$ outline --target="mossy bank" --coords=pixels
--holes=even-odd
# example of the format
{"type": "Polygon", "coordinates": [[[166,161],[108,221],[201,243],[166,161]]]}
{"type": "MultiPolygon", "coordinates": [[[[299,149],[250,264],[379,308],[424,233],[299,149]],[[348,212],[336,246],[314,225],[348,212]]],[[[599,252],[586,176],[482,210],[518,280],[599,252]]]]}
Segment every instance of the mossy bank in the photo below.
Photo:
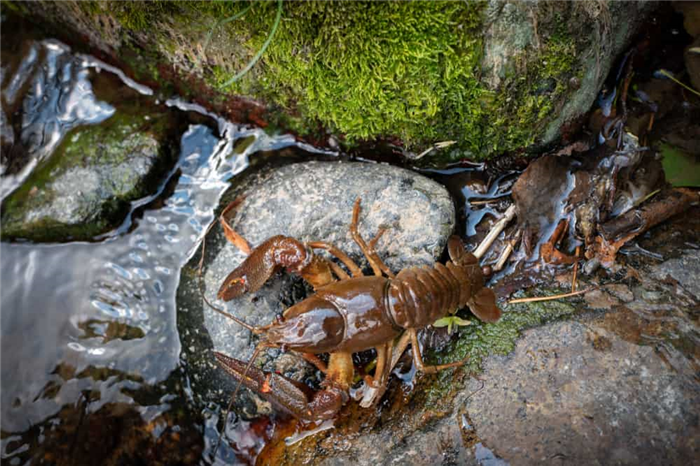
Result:
{"type": "Polygon", "coordinates": [[[531,3],[487,2],[131,2],[105,1],[101,2],[46,2],[19,5],[26,15],[38,15],[50,24],[66,24],[99,50],[128,65],[137,76],[149,81],[177,83],[177,89],[192,98],[205,96],[207,105],[233,111],[250,103],[240,96],[264,104],[265,111],[254,110],[253,122],[289,130],[315,140],[330,132],[349,145],[365,140],[387,139],[417,153],[435,142],[454,140],[451,156],[481,158],[552,142],[561,134],[561,126],[588,111],[614,60],[651,8],[651,3],[617,3],[604,1],[531,3]]]}

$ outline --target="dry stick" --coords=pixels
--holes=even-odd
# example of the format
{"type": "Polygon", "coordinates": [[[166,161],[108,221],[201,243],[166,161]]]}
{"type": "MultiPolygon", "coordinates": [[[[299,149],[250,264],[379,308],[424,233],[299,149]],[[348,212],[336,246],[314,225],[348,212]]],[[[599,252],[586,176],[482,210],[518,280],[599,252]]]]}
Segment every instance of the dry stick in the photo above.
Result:
{"type": "Polygon", "coordinates": [[[469,203],[471,205],[482,205],[499,202],[503,199],[503,197],[500,197],[492,199],[474,200],[470,200],[469,203]]]}
{"type": "Polygon", "coordinates": [[[506,211],[503,216],[494,226],[482,242],[473,253],[476,258],[480,259],[503,230],[508,223],[514,218],[516,209],[513,203],[506,211]]]}
{"type": "MultiPolygon", "coordinates": [[[[571,286],[572,292],[576,292],[577,278],[577,272],[579,261],[577,260],[574,264],[572,280],[572,282],[571,286]]],[[[579,258],[580,250],[580,246],[576,246],[575,254],[576,258],[579,258]]]]}
{"type": "Polygon", "coordinates": [[[599,287],[586,288],[588,289],[558,295],[539,297],[520,298],[508,301],[508,304],[515,304],[547,301],[571,297],[579,295],[584,294],[590,291],[593,291],[599,288],[599,287]]]}
{"type": "Polygon", "coordinates": [[[493,269],[494,272],[497,272],[504,268],[506,262],[510,256],[513,251],[515,246],[520,238],[521,230],[518,230],[511,241],[507,242],[506,246],[502,252],[493,269]]]}
{"type": "Polygon", "coordinates": [[[492,270],[496,272],[500,271],[504,266],[506,262],[511,254],[513,250],[513,244],[510,242],[508,242],[505,247],[492,270]]]}

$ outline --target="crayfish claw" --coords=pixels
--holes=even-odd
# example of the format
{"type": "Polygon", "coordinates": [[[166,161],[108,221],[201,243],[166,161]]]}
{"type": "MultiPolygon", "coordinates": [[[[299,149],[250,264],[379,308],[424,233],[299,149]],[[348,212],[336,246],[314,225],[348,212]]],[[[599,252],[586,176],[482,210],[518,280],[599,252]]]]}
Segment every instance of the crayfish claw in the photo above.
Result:
{"type": "Polygon", "coordinates": [[[230,357],[222,353],[214,352],[217,362],[222,369],[252,391],[271,403],[277,408],[304,422],[333,418],[341,408],[344,401],[343,395],[333,388],[314,393],[306,386],[274,372],[265,372],[253,367],[247,368],[247,363],[230,357]]]}
{"type": "Polygon", "coordinates": [[[317,256],[301,242],[291,237],[279,235],[268,239],[255,248],[243,262],[226,277],[217,294],[217,298],[227,301],[237,297],[247,292],[254,292],[260,289],[272,276],[276,272],[284,267],[289,271],[298,274],[315,288],[325,285],[333,281],[329,262],[317,256]]]}

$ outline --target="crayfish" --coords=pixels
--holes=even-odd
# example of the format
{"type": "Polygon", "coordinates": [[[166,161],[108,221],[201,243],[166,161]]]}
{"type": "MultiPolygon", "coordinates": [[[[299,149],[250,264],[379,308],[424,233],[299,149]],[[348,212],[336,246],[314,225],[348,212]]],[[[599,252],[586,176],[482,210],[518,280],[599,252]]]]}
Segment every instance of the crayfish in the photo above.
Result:
{"type": "Polygon", "coordinates": [[[299,275],[314,288],[315,294],[286,310],[281,317],[269,325],[254,327],[212,306],[217,311],[223,313],[261,337],[250,362],[246,363],[214,351],[218,364],[242,384],[260,395],[277,407],[303,421],[332,419],[348,400],[355,373],[352,354],[374,348],[377,358],[373,376],[364,376],[367,389],[360,405],[367,407],[377,402],[385,391],[391,369],[407,346],[411,343],[414,363],[419,371],[430,373],[463,364],[467,359],[440,365],[427,365],[423,362],[416,332],[466,306],[481,320],[491,322],[498,320],[501,314],[493,291],[484,286],[484,276],[476,257],[466,250],[458,236],[451,236],[448,241],[449,262],[427,266],[406,268],[395,275],[380,258],[375,249],[378,240],[386,230],[382,228],[371,241],[365,242],[358,232],[360,198],[354,204],[350,233],[371,266],[374,276],[366,276],[353,260],[331,244],[319,241],[303,243],[288,236],[273,236],[251,250],[245,241],[234,232],[225,219],[226,209],[220,217],[227,239],[250,253],[244,262],[226,277],[217,294],[217,298],[227,301],[246,293],[256,291],[281,268],[299,275]],[[317,367],[326,376],[319,391],[313,394],[308,386],[275,373],[268,373],[252,367],[253,362],[263,348],[277,348],[294,352],[317,367]],[[347,267],[351,277],[336,263],[314,252],[323,249],[347,267]],[[316,355],[329,353],[327,364],[316,355]]]}

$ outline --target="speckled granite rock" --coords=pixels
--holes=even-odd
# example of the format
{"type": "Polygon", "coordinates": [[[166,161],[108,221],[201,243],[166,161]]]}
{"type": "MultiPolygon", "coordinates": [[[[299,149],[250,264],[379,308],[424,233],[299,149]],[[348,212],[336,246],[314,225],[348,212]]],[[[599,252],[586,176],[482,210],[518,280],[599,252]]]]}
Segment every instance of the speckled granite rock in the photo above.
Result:
{"type": "MultiPolygon", "coordinates": [[[[428,264],[439,258],[454,227],[455,213],[452,201],[444,187],[414,172],[386,165],[360,163],[310,162],[277,168],[248,178],[225,195],[221,206],[242,195],[244,199],[231,217],[232,227],[254,246],[271,236],[279,234],[292,236],[303,241],[322,240],[334,244],[361,264],[366,265],[349,233],[353,203],[357,197],[362,197],[362,210],[359,229],[364,238],[371,239],[381,226],[388,229],[377,245],[378,253],[394,271],[410,265],[428,264]]],[[[184,274],[178,295],[182,320],[180,335],[197,382],[203,379],[208,380],[193,391],[205,399],[219,397],[232,388],[232,381],[214,370],[209,347],[246,361],[251,356],[255,341],[246,330],[207,308],[199,297],[195,276],[184,274]]],[[[249,294],[228,303],[227,310],[251,324],[260,325],[269,323],[286,308],[302,299],[308,293],[298,278],[283,274],[274,278],[256,293],[249,294]]],[[[206,295],[213,300],[224,277],[244,260],[244,254],[226,241],[218,227],[208,240],[204,286],[206,295]]],[[[260,358],[267,366],[300,378],[310,376],[306,363],[291,355],[271,365],[278,351],[272,350],[260,358]]],[[[269,408],[259,400],[252,402],[242,397],[242,412],[246,417],[268,412],[269,408]]]]}

